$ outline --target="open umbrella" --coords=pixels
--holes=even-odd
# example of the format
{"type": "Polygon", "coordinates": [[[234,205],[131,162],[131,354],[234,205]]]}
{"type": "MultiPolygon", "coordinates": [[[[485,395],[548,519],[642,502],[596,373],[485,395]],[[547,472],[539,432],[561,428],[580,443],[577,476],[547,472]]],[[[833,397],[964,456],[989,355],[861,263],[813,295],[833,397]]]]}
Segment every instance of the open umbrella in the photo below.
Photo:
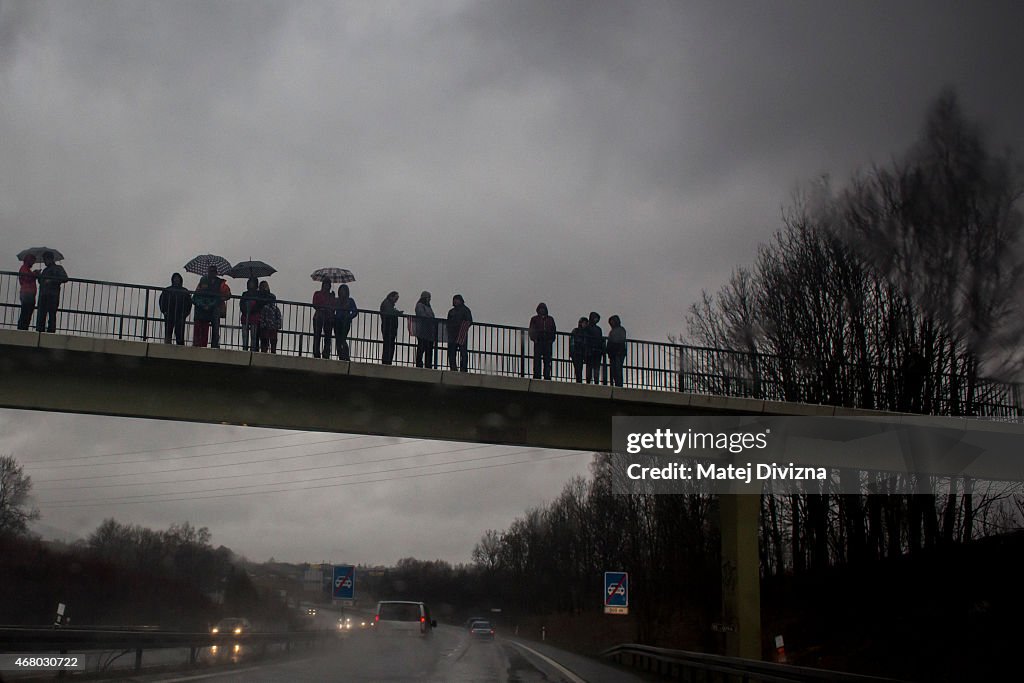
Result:
{"type": "Polygon", "coordinates": [[[17,255],[18,260],[21,261],[28,255],[33,255],[37,261],[41,261],[42,257],[45,252],[52,252],[54,256],[54,261],[61,261],[65,258],[59,250],[49,247],[33,247],[21,251],[17,255]]]}
{"type": "Polygon", "coordinates": [[[200,275],[206,275],[210,266],[215,266],[217,270],[218,275],[226,275],[232,268],[231,263],[222,257],[210,254],[204,254],[195,257],[184,266],[184,271],[200,275]]]}
{"type": "Polygon", "coordinates": [[[320,268],[311,273],[311,279],[318,282],[321,282],[326,279],[333,283],[347,283],[356,281],[353,273],[349,270],[341,268],[320,268]]]}
{"type": "Polygon", "coordinates": [[[234,278],[257,278],[270,276],[277,270],[263,261],[253,260],[239,262],[234,265],[227,274],[234,278]]]}

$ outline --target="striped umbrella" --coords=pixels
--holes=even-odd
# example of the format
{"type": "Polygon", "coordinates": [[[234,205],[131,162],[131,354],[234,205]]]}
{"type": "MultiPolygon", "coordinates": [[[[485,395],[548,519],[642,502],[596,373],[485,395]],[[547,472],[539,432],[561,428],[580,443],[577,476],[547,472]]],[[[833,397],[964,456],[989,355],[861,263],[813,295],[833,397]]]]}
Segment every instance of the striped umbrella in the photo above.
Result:
{"type": "Polygon", "coordinates": [[[229,261],[220,256],[209,254],[204,254],[195,257],[184,266],[184,271],[200,275],[206,275],[210,266],[216,267],[218,275],[224,275],[230,272],[232,267],[229,261]]]}
{"type": "Polygon", "coordinates": [[[311,273],[311,279],[318,282],[321,282],[326,279],[333,283],[347,283],[356,281],[353,273],[349,270],[341,268],[320,268],[311,273]]]}

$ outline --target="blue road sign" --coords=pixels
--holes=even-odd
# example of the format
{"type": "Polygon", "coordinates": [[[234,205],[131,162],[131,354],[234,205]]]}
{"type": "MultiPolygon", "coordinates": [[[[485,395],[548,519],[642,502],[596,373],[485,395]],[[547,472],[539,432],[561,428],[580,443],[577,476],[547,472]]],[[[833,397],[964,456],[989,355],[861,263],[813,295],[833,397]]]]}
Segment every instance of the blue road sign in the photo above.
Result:
{"type": "Polygon", "coordinates": [[[351,565],[336,565],[333,569],[333,591],[332,595],[334,599],[354,600],[355,567],[351,565]]]}
{"type": "Polygon", "coordinates": [[[605,577],[604,606],[607,608],[628,608],[628,572],[605,572],[604,577],[605,577]]]}

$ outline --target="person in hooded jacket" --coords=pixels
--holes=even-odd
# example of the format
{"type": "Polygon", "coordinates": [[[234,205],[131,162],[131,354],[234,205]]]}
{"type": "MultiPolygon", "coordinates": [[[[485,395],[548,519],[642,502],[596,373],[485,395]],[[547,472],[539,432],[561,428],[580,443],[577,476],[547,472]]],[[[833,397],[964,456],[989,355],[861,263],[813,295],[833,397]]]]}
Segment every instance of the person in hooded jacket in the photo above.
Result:
{"type": "Polygon", "coordinates": [[[446,324],[446,329],[448,337],[448,355],[450,370],[455,371],[460,370],[464,372],[468,372],[468,332],[473,320],[471,311],[465,304],[464,298],[459,294],[455,294],[453,298],[453,306],[448,313],[446,324]]]}
{"type": "Polygon", "coordinates": [[[382,364],[390,366],[393,362],[399,323],[397,318],[404,313],[395,306],[399,298],[399,292],[391,291],[382,301],[380,307],[380,316],[383,345],[382,358],[382,364]]]}
{"type": "Polygon", "coordinates": [[[569,342],[569,355],[574,367],[575,375],[575,380],[578,384],[583,382],[583,374],[584,366],[587,361],[588,355],[589,343],[588,339],[589,335],[588,331],[589,321],[587,317],[581,317],[578,322],[578,326],[571,332],[569,342]]]}
{"type": "Polygon", "coordinates": [[[545,303],[538,303],[536,310],[536,315],[532,317],[529,326],[529,338],[534,344],[533,378],[540,379],[543,365],[543,378],[549,381],[552,377],[552,351],[554,342],[556,338],[556,327],[554,319],[548,313],[548,309],[545,303]]]}
{"type": "Polygon", "coordinates": [[[609,318],[610,329],[607,338],[606,352],[610,366],[611,381],[614,386],[623,387],[623,370],[626,353],[626,330],[622,326],[619,316],[614,315],[609,318]]]}
{"type": "Polygon", "coordinates": [[[334,323],[335,345],[339,359],[347,361],[351,359],[347,340],[353,320],[358,316],[358,308],[355,302],[351,297],[349,288],[347,284],[340,284],[335,298],[334,323]]]}
{"type": "Polygon", "coordinates": [[[605,354],[605,342],[602,331],[599,325],[600,316],[595,312],[591,312],[588,320],[587,335],[586,377],[587,383],[600,384],[601,367],[605,354]]]}
{"type": "Polygon", "coordinates": [[[263,301],[260,318],[260,351],[264,353],[269,352],[276,355],[278,331],[283,327],[283,316],[276,302],[276,297],[270,289],[268,281],[264,280],[259,283],[259,296],[263,301]]]}
{"type": "Polygon", "coordinates": [[[420,298],[415,307],[416,320],[414,329],[417,340],[416,367],[433,368],[433,359],[437,336],[437,321],[430,305],[431,295],[430,291],[423,291],[420,298]]]}
{"type": "Polygon", "coordinates": [[[174,273],[171,277],[170,285],[163,290],[159,298],[159,307],[165,319],[165,328],[164,341],[169,345],[173,336],[177,345],[185,345],[184,334],[186,320],[192,309],[192,298],[190,293],[183,285],[183,277],[178,273],[174,273]]]}

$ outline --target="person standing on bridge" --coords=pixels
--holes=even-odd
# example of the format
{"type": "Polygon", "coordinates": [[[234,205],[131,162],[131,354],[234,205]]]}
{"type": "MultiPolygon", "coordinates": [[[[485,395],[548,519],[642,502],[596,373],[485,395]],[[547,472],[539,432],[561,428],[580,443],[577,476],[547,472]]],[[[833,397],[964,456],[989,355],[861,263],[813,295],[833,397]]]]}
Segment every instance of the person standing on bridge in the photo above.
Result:
{"type": "Polygon", "coordinates": [[[28,330],[36,307],[37,283],[38,271],[31,269],[36,262],[36,258],[32,253],[25,255],[19,271],[19,282],[20,312],[17,329],[22,330],[28,330]]]}
{"type": "Polygon", "coordinates": [[[207,274],[202,277],[193,295],[193,303],[195,308],[194,323],[194,335],[193,344],[197,347],[206,347],[208,343],[213,348],[220,348],[220,339],[221,311],[230,295],[230,290],[224,280],[219,277],[216,265],[210,265],[207,274]]]}
{"type": "Polygon", "coordinates": [[[400,297],[398,291],[391,291],[380,304],[381,329],[383,342],[382,364],[391,365],[393,361],[399,324],[398,317],[404,313],[395,306],[400,297]]]}
{"type": "Polygon", "coordinates": [[[609,318],[610,329],[607,339],[606,351],[610,367],[611,383],[617,387],[623,387],[623,370],[626,353],[626,330],[622,326],[619,316],[614,315],[609,318]]]}
{"type": "Polygon", "coordinates": [[[183,285],[183,277],[178,273],[174,273],[171,277],[171,284],[162,291],[159,300],[159,307],[165,318],[165,332],[164,339],[165,343],[170,344],[173,335],[177,345],[184,345],[184,333],[186,320],[192,309],[193,302],[190,293],[183,285]]]}
{"type": "Polygon", "coordinates": [[[574,329],[570,335],[569,346],[569,355],[574,367],[575,375],[575,380],[578,384],[583,382],[583,372],[585,363],[587,362],[589,345],[588,340],[588,330],[589,320],[585,317],[581,317],[578,322],[578,327],[574,329]]]}
{"type": "Polygon", "coordinates": [[[601,367],[605,357],[605,340],[599,324],[600,316],[595,312],[591,312],[588,319],[587,334],[586,378],[588,383],[600,384],[601,367]]]}
{"type": "Polygon", "coordinates": [[[433,360],[437,337],[437,321],[431,306],[431,292],[423,291],[419,300],[416,305],[415,335],[417,339],[416,367],[433,368],[433,360]]]}
{"type": "Polygon", "coordinates": [[[261,310],[265,302],[259,291],[259,282],[257,278],[251,276],[247,281],[247,288],[240,298],[240,321],[242,328],[242,349],[247,351],[251,347],[253,352],[260,352],[259,334],[261,310]]]}
{"type": "Polygon", "coordinates": [[[324,277],[320,290],[314,293],[312,301],[314,307],[313,324],[313,357],[329,359],[331,355],[331,337],[334,324],[334,311],[336,300],[331,288],[331,281],[324,277]],[[324,340],[321,348],[321,336],[324,340]]]}
{"type": "Polygon", "coordinates": [[[56,329],[56,316],[59,304],[61,286],[69,280],[64,268],[55,262],[54,252],[47,251],[43,253],[44,269],[38,274],[38,283],[39,289],[38,298],[37,331],[54,333],[56,329]]]}
{"type": "Polygon", "coordinates": [[[259,285],[259,294],[263,301],[260,320],[260,350],[264,353],[269,352],[276,355],[278,331],[283,327],[283,316],[276,302],[276,296],[271,292],[268,280],[262,280],[259,285]]]}
{"type": "Polygon", "coordinates": [[[339,359],[346,361],[350,360],[350,352],[347,340],[353,320],[358,316],[358,308],[355,302],[351,297],[349,288],[347,284],[340,284],[335,300],[334,321],[335,344],[339,359]]]}
{"type": "Polygon", "coordinates": [[[552,377],[552,351],[554,342],[556,338],[556,325],[554,319],[549,315],[547,305],[542,302],[537,305],[536,315],[531,318],[529,329],[529,338],[534,344],[533,378],[540,379],[543,365],[543,378],[550,381],[552,377]]]}
{"type": "Polygon", "coordinates": [[[459,293],[453,296],[453,306],[448,313],[446,324],[448,339],[448,357],[450,369],[454,371],[460,370],[464,372],[468,372],[468,332],[473,320],[471,311],[465,304],[464,299],[459,293]]]}

